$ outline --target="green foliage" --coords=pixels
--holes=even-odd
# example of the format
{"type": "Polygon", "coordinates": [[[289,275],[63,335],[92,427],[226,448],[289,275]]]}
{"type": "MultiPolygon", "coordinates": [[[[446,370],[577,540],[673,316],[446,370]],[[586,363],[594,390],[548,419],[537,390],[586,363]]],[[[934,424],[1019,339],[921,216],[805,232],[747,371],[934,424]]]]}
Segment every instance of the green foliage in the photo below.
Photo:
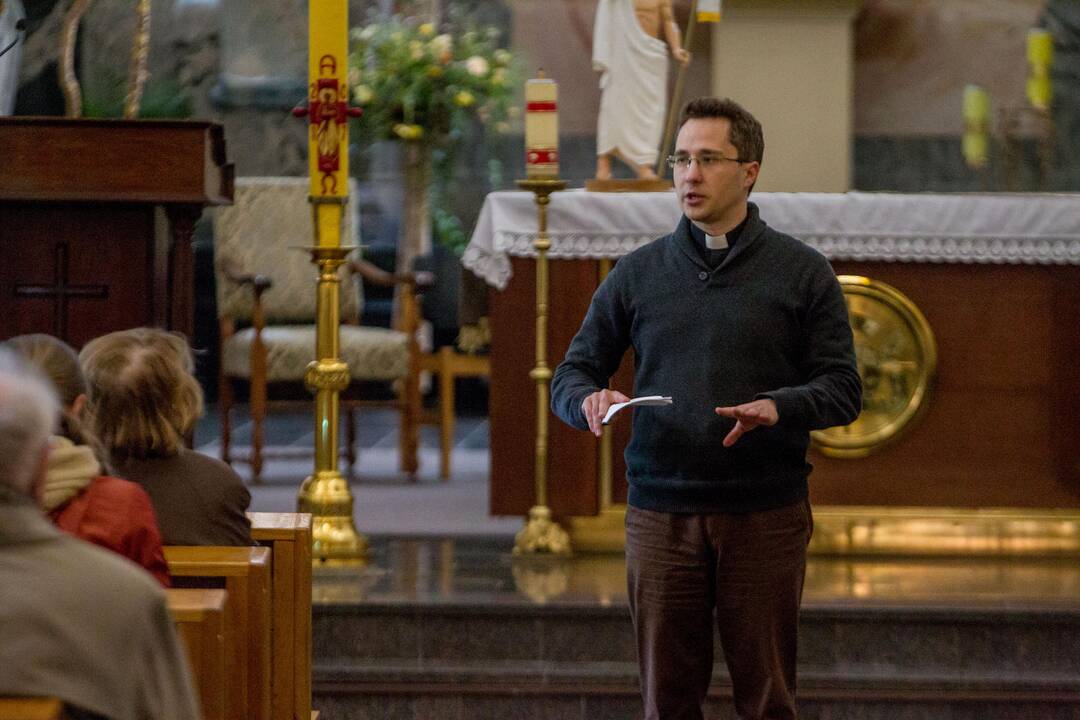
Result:
{"type": "Polygon", "coordinates": [[[349,78],[351,102],[365,111],[356,124],[355,140],[362,145],[385,139],[420,143],[431,156],[433,173],[432,216],[437,240],[461,254],[467,241],[460,222],[449,209],[449,189],[459,145],[480,130],[504,133],[509,131],[508,119],[520,113],[514,102],[521,76],[512,53],[499,47],[500,31],[493,27],[473,27],[458,14],[440,34],[434,25],[396,15],[352,30],[349,78]]]}
{"type": "MultiPolygon", "coordinates": [[[[138,114],[138,118],[181,119],[190,117],[193,111],[191,99],[180,84],[174,80],[149,78],[144,86],[138,114]]],[[[125,99],[127,90],[126,81],[116,78],[95,92],[85,91],[83,97],[83,116],[90,118],[121,118],[124,114],[125,99]]]]}

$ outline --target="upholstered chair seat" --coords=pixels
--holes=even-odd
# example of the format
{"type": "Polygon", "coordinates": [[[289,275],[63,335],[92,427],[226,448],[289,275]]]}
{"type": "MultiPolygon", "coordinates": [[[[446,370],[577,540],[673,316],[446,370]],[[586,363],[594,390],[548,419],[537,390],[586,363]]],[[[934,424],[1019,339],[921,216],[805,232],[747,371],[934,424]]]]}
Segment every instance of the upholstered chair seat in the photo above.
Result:
{"type": "MultiPolygon", "coordinates": [[[[407,340],[404,334],[386,328],[342,325],[340,329],[340,346],[339,357],[349,364],[352,379],[360,381],[396,380],[405,378],[409,371],[407,340]]],[[[267,327],[262,332],[262,340],[266,347],[266,382],[279,382],[302,381],[307,367],[315,358],[316,331],[314,326],[284,325],[267,327]]],[[[224,372],[231,377],[250,378],[251,370],[250,357],[255,334],[254,328],[246,328],[226,339],[222,346],[222,360],[224,372]]]]}

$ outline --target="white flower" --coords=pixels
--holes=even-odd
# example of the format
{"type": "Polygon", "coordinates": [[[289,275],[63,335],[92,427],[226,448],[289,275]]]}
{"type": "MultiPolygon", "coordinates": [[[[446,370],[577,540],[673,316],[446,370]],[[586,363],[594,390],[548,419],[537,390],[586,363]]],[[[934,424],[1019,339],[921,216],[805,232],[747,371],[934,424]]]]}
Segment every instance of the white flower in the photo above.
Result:
{"type": "Polygon", "coordinates": [[[440,57],[451,52],[453,40],[450,34],[441,34],[430,40],[430,47],[433,53],[436,57],[440,57]]]}
{"type": "Polygon", "coordinates": [[[376,25],[372,24],[365,27],[359,32],[359,38],[364,41],[368,41],[372,39],[375,35],[378,29],[376,25]]]}
{"type": "Polygon", "coordinates": [[[466,68],[469,73],[474,76],[480,77],[486,74],[490,68],[488,62],[485,58],[475,55],[467,59],[466,64],[466,68]]]}
{"type": "Polygon", "coordinates": [[[352,94],[354,102],[363,105],[371,101],[374,95],[373,89],[366,85],[358,85],[353,88],[352,94]]]}

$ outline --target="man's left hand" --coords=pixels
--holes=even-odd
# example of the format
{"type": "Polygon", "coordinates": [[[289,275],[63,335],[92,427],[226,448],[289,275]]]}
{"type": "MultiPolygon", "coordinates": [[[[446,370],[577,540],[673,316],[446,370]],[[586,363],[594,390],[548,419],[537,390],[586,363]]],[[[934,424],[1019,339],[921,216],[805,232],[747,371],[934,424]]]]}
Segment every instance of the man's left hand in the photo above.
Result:
{"type": "Polygon", "coordinates": [[[736,424],[723,440],[723,447],[731,447],[743,434],[752,430],[761,425],[770,426],[775,425],[779,418],[776,403],[771,399],[766,398],[735,406],[723,407],[715,407],[715,413],[720,416],[736,419],[736,424]]]}

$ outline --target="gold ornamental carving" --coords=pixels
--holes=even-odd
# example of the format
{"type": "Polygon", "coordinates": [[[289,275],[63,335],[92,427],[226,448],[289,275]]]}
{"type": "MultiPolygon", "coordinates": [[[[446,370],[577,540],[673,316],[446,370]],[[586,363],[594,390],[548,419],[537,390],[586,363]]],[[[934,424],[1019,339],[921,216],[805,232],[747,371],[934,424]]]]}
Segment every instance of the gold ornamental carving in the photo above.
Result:
{"type": "Polygon", "coordinates": [[[933,333],[926,319],[915,304],[897,289],[883,282],[860,276],[840,276],[839,280],[844,293],[853,332],[859,374],[863,383],[862,409],[857,419],[849,425],[812,432],[815,447],[829,457],[854,458],[869,455],[902,435],[926,408],[936,372],[937,352],[933,333]]]}
{"type": "Polygon", "coordinates": [[[338,360],[323,360],[310,363],[306,369],[304,379],[307,389],[313,393],[319,390],[328,390],[336,392],[341,392],[349,386],[351,379],[350,371],[347,364],[338,360]]]}

